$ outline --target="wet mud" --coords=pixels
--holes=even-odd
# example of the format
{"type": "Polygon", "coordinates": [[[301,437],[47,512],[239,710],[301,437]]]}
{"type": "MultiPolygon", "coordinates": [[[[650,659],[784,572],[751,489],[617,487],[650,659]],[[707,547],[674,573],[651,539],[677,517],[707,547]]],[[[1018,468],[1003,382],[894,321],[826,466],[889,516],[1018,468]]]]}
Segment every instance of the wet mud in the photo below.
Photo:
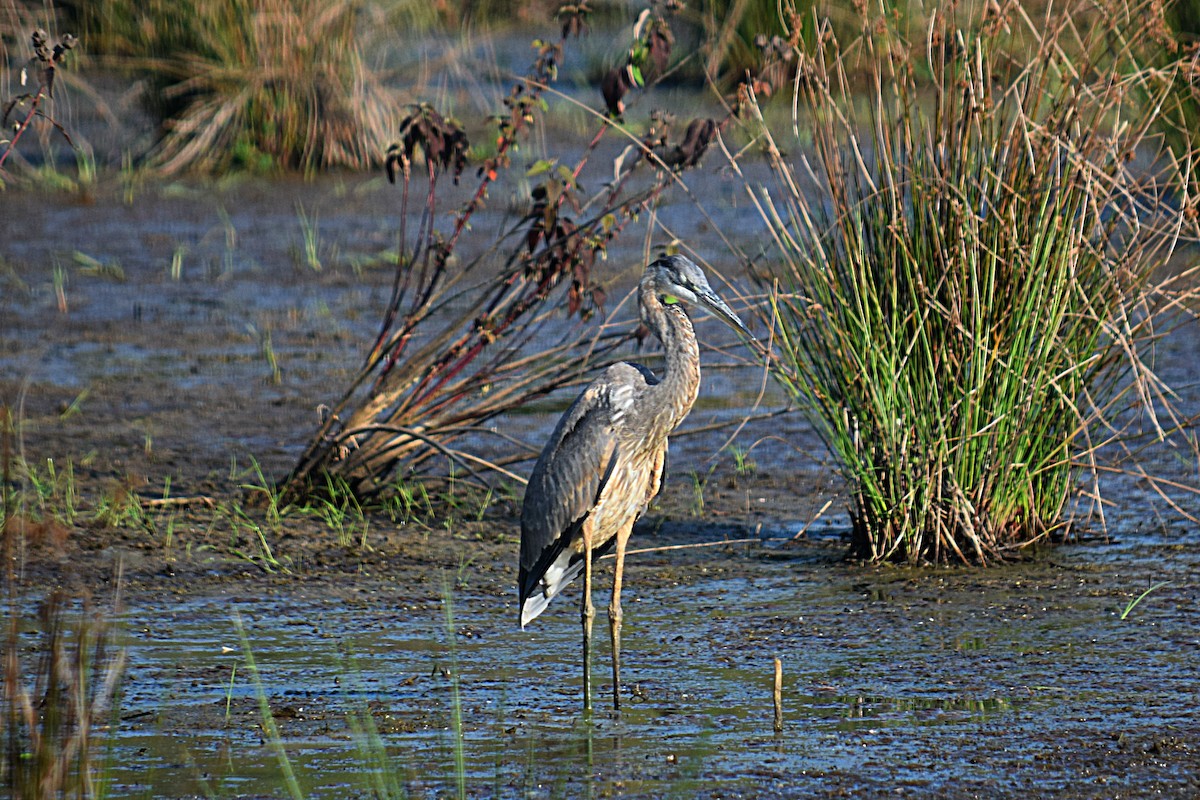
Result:
{"type": "MultiPolygon", "coordinates": [[[[720,450],[730,427],[674,439],[667,488],[636,533],[626,578],[622,712],[608,711],[607,561],[599,577],[595,715],[580,715],[578,589],[567,593],[526,631],[518,629],[515,584],[520,491],[500,491],[486,506],[464,493],[459,504],[402,524],[376,512],[346,540],[311,516],[289,515],[266,535],[272,561],[213,507],[253,497],[254,461],[268,477],[287,473],[316,424],[318,406],[336,398],[373,333],[392,276],[371,258],[393,245],[388,188],[379,180],[348,177],[317,182],[163,187],[124,202],[115,190],[84,205],[55,194],[6,192],[0,235],[0,396],[16,413],[24,459],[71,468],[80,510],[72,525],[29,522],[27,547],[15,565],[28,606],[56,585],[106,606],[122,583],[118,635],[129,651],[125,690],[113,725],[112,797],[287,796],[279,754],[264,730],[260,699],[265,697],[289,762],[306,797],[456,796],[461,778],[469,797],[1190,797],[1200,795],[1200,533],[1131,485],[1107,529],[993,569],[868,567],[844,561],[847,518],[835,472],[810,429],[794,414],[747,422],[735,441],[747,461],[720,450]],[[97,503],[132,494],[145,501],[149,524],[104,525],[93,518],[97,503]],[[297,206],[318,219],[323,268],[306,265],[297,206]],[[773,731],[773,658],[783,663],[783,730],[773,731]],[[1122,611],[1149,586],[1162,582],[1124,617],[1122,611]]],[[[759,393],[761,374],[711,370],[687,428],[741,418],[759,393]]],[[[498,423],[531,443],[540,442],[569,397],[498,423]]],[[[639,268],[639,253],[613,252],[613,270],[639,268]]],[[[783,404],[768,385],[761,411],[783,404]]]]}

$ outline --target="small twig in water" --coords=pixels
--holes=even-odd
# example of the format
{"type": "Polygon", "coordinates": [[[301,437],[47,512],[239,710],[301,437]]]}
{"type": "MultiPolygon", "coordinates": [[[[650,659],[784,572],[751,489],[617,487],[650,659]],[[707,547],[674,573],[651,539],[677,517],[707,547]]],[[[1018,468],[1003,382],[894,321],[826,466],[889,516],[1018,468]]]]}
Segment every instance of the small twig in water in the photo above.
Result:
{"type": "MultiPolygon", "coordinates": [[[[626,551],[627,556],[631,555],[687,549],[746,543],[759,543],[765,540],[760,537],[752,537],[715,541],[653,547],[635,549],[626,551]]],[[[615,558],[615,554],[609,553],[600,557],[601,560],[615,558]]]]}
{"type": "Polygon", "coordinates": [[[171,508],[183,506],[200,505],[206,506],[211,508],[216,506],[216,502],[215,498],[208,496],[196,496],[192,497],[178,497],[143,499],[139,498],[139,502],[144,506],[150,508],[171,508]]]}
{"type": "Polygon", "coordinates": [[[791,538],[796,539],[802,538],[810,527],[824,514],[833,503],[833,498],[827,501],[813,518],[798,532],[791,538]]]}
{"type": "Polygon", "coordinates": [[[774,657],[774,689],[773,693],[774,707],[774,731],[777,735],[782,732],[783,726],[782,695],[782,663],[780,657],[774,657]]]}

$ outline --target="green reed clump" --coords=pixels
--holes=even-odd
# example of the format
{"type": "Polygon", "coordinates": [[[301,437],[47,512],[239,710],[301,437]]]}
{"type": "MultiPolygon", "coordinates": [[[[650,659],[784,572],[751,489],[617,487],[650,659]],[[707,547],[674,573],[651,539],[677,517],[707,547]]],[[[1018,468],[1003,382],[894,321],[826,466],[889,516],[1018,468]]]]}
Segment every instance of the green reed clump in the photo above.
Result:
{"type": "Polygon", "coordinates": [[[1099,458],[1147,430],[1160,437],[1173,425],[1164,389],[1149,367],[1153,342],[1193,290],[1179,273],[1161,272],[1182,236],[1195,236],[1195,210],[1184,173],[1148,134],[1176,72],[1140,69],[1136,58],[1154,4],[1071,4],[1034,20],[1016,3],[993,6],[961,20],[942,12],[909,33],[897,14],[865,18],[862,38],[843,48],[827,29],[818,32],[821,48],[803,54],[797,102],[809,116],[815,158],[787,162],[766,130],[777,190],[762,188],[760,209],[773,231],[782,263],[774,275],[761,276],[778,289],[773,309],[783,356],[776,366],[780,382],[809,409],[838,461],[852,494],[853,553],[869,560],[985,562],[1070,528],[1076,488],[1099,500],[1099,458]],[[850,74],[870,76],[865,93],[851,89],[850,74]]]}
{"type": "Polygon", "coordinates": [[[314,170],[337,166],[361,169],[378,163],[397,121],[395,92],[385,87],[380,73],[365,55],[368,33],[380,27],[368,25],[361,2],[344,0],[198,0],[182,12],[177,4],[164,1],[107,0],[88,11],[91,26],[100,32],[106,50],[145,77],[147,106],[162,119],[162,135],[150,161],[167,174],[187,170],[214,171],[229,168],[314,170]]]}

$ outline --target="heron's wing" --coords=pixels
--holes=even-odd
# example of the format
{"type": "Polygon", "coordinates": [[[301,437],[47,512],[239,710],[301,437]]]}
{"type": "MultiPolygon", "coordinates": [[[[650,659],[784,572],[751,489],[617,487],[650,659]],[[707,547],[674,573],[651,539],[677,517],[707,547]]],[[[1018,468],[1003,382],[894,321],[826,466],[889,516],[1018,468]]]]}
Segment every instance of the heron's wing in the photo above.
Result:
{"type": "Polygon", "coordinates": [[[534,469],[527,486],[522,512],[522,533],[519,583],[521,604],[524,609],[527,599],[541,594],[540,607],[523,614],[523,624],[536,616],[555,594],[582,570],[582,559],[572,546],[582,535],[582,526],[610,477],[619,455],[617,429],[649,385],[655,381],[653,374],[639,365],[617,364],[610,367],[586,388],[562,417],[534,469]]]}

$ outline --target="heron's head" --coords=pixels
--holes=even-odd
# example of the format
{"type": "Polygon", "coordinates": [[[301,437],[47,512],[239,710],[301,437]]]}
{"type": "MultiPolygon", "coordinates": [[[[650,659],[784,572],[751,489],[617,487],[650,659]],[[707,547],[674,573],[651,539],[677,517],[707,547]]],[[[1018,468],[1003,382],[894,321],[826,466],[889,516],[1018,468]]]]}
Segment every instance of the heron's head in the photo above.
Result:
{"type": "Polygon", "coordinates": [[[713,291],[702,269],[684,255],[670,255],[658,259],[647,266],[642,283],[650,282],[660,302],[665,305],[682,304],[704,307],[727,324],[751,337],[749,332],[736,313],[713,291]]]}

